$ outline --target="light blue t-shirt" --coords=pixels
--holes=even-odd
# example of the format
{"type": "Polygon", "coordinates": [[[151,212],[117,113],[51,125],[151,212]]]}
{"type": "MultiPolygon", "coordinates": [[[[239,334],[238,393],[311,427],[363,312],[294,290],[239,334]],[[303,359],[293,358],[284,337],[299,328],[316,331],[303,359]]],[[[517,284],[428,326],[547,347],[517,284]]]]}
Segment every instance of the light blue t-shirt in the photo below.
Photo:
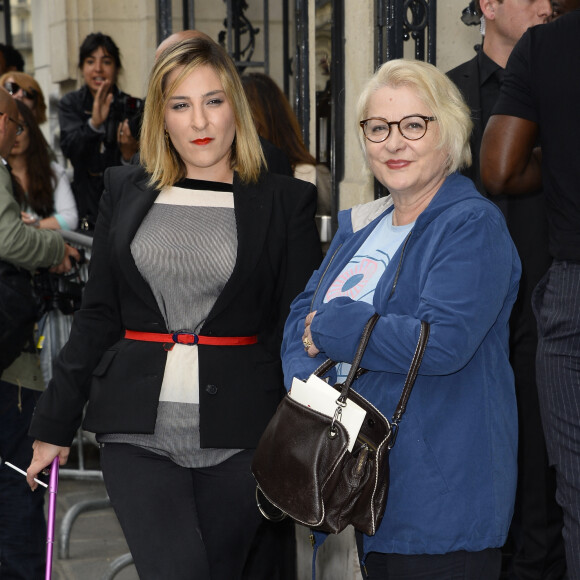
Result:
{"type": "MultiPolygon", "coordinates": [[[[355,301],[362,301],[372,304],[375,290],[380,279],[394,255],[413,227],[415,222],[401,226],[393,226],[392,221],[393,212],[389,212],[376,226],[353,257],[343,269],[329,288],[322,302],[326,303],[335,298],[345,296],[355,301]]],[[[336,366],[338,382],[345,380],[351,364],[343,362],[336,366]]]]}

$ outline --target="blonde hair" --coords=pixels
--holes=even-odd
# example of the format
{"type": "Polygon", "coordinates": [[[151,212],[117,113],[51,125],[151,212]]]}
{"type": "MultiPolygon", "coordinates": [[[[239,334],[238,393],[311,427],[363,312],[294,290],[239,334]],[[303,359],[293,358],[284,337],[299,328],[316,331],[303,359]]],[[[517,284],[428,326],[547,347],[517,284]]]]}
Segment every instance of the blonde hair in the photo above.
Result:
{"type": "Polygon", "coordinates": [[[204,38],[196,37],[184,39],[167,48],[160,54],[151,71],[146,99],[140,139],[140,153],[141,163],[151,175],[150,183],[157,187],[169,186],[186,176],[185,164],[165,133],[165,111],[168,100],[183,80],[196,69],[202,66],[210,66],[216,73],[222,85],[227,99],[233,110],[235,122],[235,135],[230,154],[231,167],[237,172],[243,183],[254,183],[258,181],[262,168],[266,163],[250,109],[237,71],[231,59],[222,47],[213,41],[204,38]],[[179,67],[181,69],[175,80],[168,87],[168,76],[179,67]]]}
{"type": "MultiPolygon", "coordinates": [[[[469,140],[473,124],[470,117],[470,111],[459,90],[449,78],[434,66],[426,62],[415,60],[396,59],[384,63],[367,83],[359,98],[357,106],[357,122],[367,117],[369,99],[374,92],[386,86],[394,88],[405,86],[414,90],[419,98],[430,110],[437,119],[440,137],[439,148],[446,152],[448,161],[446,175],[471,165],[472,159],[469,140]]],[[[365,138],[361,130],[359,137],[361,145],[365,151],[365,138]]]]}
{"type": "Polygon", "coordinates": [[[47,121],[46,112],[47,108],[43,93],[41,88],[37,81],[31,76],[25,73],[16,71],[9,71],[0,76],[0,86],[4,87],[9,78],[12,78],[14,82],[26,90],[32,90],[36,92],[35,103],[33,111],[38,124],[41,124],[47,121]]]}

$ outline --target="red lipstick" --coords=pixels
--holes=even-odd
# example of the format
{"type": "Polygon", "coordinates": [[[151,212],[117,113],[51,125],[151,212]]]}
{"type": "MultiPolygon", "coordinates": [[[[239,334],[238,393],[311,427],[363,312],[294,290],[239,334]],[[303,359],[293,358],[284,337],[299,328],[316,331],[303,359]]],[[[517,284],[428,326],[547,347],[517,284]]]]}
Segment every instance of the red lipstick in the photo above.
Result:
{"type": "Polygon", "coordinates": [[[197,139],[193,141],[192,142],[197,145],[206,145],[212,141],[214,139],[210,138],[204,138],[202,139],[197,139]]]}

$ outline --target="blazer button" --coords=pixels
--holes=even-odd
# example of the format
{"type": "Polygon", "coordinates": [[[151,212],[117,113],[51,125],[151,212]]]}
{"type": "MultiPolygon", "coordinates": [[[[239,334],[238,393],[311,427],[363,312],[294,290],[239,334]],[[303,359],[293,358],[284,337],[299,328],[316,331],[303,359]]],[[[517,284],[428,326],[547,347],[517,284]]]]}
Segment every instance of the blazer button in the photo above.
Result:
{"type": "Polygon", "coordinates": [[[206,386],[206,392],[211,395],[213,395],[217,394],[218,390],[217,386],[215,385],[211,385],[211,384],[206,386]]]}

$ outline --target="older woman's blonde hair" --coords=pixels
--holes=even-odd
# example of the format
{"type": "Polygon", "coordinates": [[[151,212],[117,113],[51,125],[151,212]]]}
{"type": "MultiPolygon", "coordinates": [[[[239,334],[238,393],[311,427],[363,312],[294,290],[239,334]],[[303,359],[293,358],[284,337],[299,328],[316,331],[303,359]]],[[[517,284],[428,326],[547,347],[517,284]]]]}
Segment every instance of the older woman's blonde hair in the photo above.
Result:
{"type": "Polygon", "coordinates": [[[46,113],[47,107],[41,87],[33,77],[25,73],[16,71],[9,71],[0,76],[0,86],[3,87],[6,82],[11,79],[22,88],[29,91],[34,91],[36,94],[34,101],[33,113],[38,124],[41,124],[47,121],[46,113]]]}
{"type": "MultiPolygon", "coordinates": [[[[397,88],[403,86],[409,87],[426,106],[437,119],[440,137],[439,148],[446,152],[448,161],[446,169],[446,175],[470,166],[472,161],[469,140],[473,124],[470,117],[470,111],[459,90],[449,78],[434,66],[426,62],[415,60],[396,59],[387,62],[382,65],[364,87],[357,104],[357,122],[367,118],[369,99],[374,92],[384,87],[397,88]]],[[[359,134],[361,145],[365,150],[365,137],[361,130],[359,134]]],[[[399,119],[386,119],[390,121],[399,119]]]]}
{"type": "Polygon", "coordinates": [[[151,71],[145,105],[140,141],[140,162],[151,175],[150,183],[158,187],[169,186],[186,176],[186,167],[165,131],[165,111],[168,100],[183,80],[196,69],[203,66],[210,66],[218,76],[234,114],[236,131],[230,154],[231,167],[237,172],[243,183],[256,183],[263,168],[266,164],[259,139],[240,79],[232,60],[221,46],[214,42],[204,38],[196,37],[182,40],[167,48],[160,54],[151,71]],[[179,72],[170,86],[168,82],[169,74],[179,68],[179,72]]]}

